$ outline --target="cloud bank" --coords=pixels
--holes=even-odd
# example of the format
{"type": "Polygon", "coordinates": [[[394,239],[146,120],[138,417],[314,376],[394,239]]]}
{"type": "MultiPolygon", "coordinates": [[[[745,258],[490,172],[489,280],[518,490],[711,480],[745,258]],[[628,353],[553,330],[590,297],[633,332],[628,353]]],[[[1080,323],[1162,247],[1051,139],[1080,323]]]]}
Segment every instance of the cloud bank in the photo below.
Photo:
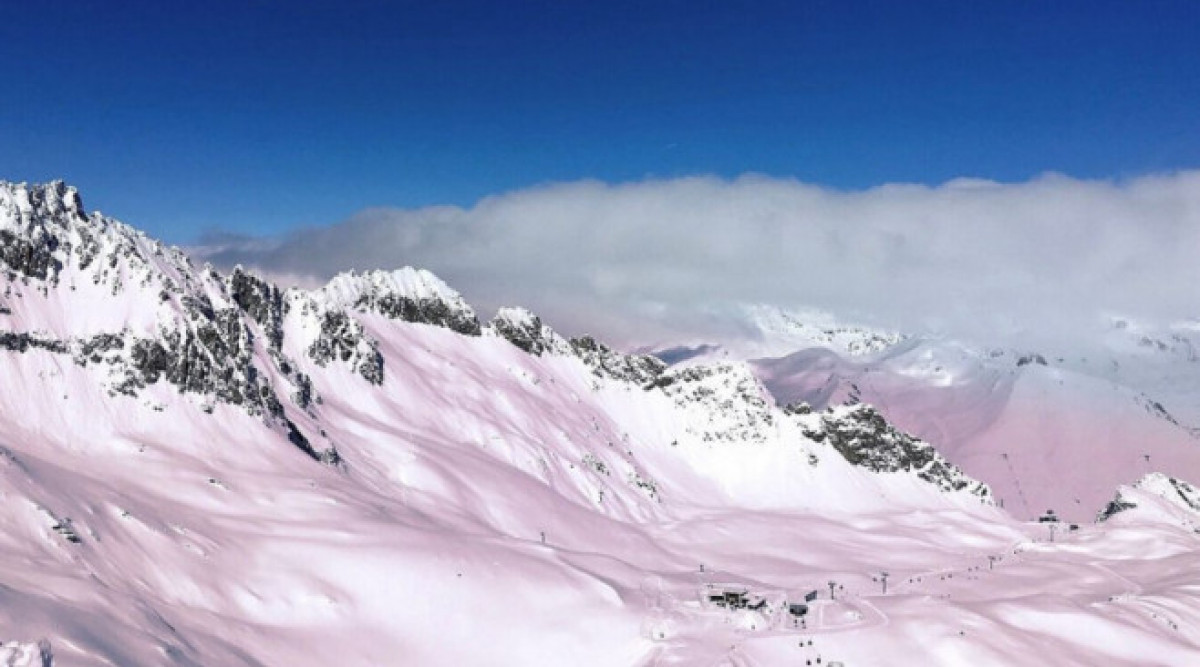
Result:
{"type": "Polygon", "coordinates": [[[1016,335],[1068,339],[1093,328],[1104,314],[1119,314],[1154,323],[1200,316],[1200,170],[1117,181],[1091,181],[1050,174],[1014,185],[962,178],[935,187],[894,183],[856,192],[834,190],[787,179],[750,175],[734,179],[694,177],[615,184],[587,181],[540,186],[489,197],[470,208],[369,209],[335,225],[302,229],[278,238],[213,238],[193,252],[223,267],[240,263],[299,284],[324,281],[337,272],[412,265],[430,269],[458,289],[487,316],[497,305],[526,305],[564,333],[592,332],[621,344],[684,342],[750,334],[738,316],[738,303],[765,303],[787,308],[820,308],[852,320],[912,333],[939,332],[993,345],[1016,335]]]}

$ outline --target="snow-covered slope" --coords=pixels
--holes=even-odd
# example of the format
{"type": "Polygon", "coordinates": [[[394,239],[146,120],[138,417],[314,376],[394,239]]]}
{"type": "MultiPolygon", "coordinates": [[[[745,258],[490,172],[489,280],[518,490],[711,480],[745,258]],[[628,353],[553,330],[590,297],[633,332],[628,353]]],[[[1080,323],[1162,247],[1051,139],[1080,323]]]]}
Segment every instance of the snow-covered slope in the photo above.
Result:
{"type": "MultiPolygon", "coordinates": [[[[781,358],[754,361],[756,373],[780,402],[806,401],[816,407],[863,401],[875,405],[889,421],[933,444],[940,452],[970,475],[987,483],[1010,512],[1029,519],[1051,508],[1073,520],[1089,520],[1109,499],[1112,489],[1156,469],[1187,478],[1200,478],[1200,437],[1159,402],[1158,394],[1182,395],[1187,382],[1178,379],[1174,393],[1146,383],[1119,382],[1116,377],[1084,372],[1080,367],[1113,365],[1090,355],[1091,362],[1063,355],[1001,350],[981,351],[950,342],[912,338],[867,361],[848,360],[824,349],[806,349],[781,358]]],[[[1193,391],[1200,383],[1200,366],[1189,369],[1193,391]]]]}
{"type": "MultiPolygon", "coordinates": [[[[1102,595],[1125,580],[1114,574],[1056,583],[1059,555],[1013,558],[1014,569],[979,586],[965,603],[937,572],[981,578],[979,564],[1009,553],[1036,533],[991,504],[988,490],[865,406],[819,411],[778,407],[745,363],[669,369],[655,358],[620,353],[590,338],[566,340],[528,311],[504,309],[486,326],[454,290],[423,270],[344,274],[317,291],[283,290],[241,269],[223,275],[100,215],[86,216],[75,190],[57,184],[0,188],[0,374],[6,386],[0,405],[0,651],[6,660],[63,664],[775,664],[802,659],[874,664],[896,650],[920,650],[923,664],[960,664],[962,655],[981,650],[979,664],[1013,664],[1033,646],[1055,653],[1063,664],[1184,664],[1200,655],[1200,625],[1179,614],[1175,635],[1141,617],[1077,607],[1046,632],[1030,628],[1029,617],[1053,611],[1063,595],[1102,595]],[[1060,629],[1098,624],[1144,646],[1136,655],[1060,629]],[[783,605],[833,581],[836,600],[818,599],[802,622],[783,605]],[[742,586],[764,603],[756,608],[712,604],[714,593],[742,586]],[[957,634],[964,618],[987,618],[988,633],[957,634]],[[877,594],[879,571],[888,570],[896,588],[877,594]],[[1045,597],[1009,595],[1036,580],[1045,597]]],[[[1101,526],[1079,550],[1119,561],[1101,526]]],[[[1157,590],[1180,604],[1196,602],[1187,586],[1165,582],[1157,590]]],[[[1154,523],[1146,534],[1176,541],[1179,527],[1154,523]]],[[[1122,572],[1120,576],[1162,582],[1161,573],[1122,572]]]]}

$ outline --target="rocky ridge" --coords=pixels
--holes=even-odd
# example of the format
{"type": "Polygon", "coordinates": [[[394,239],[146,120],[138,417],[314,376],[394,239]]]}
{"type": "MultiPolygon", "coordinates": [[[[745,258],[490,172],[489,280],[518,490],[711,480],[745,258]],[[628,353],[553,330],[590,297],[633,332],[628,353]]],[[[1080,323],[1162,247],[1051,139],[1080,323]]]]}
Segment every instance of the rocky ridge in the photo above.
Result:
{"type": "Polygon", "coordinates": [[[491,330],[524,351],[535,356],[540,356],[546,353],[563,354],[570,354],[572,349],[570,343],[557,334],[538,317],[526,309],[517,307],[499,308],[496,315],[488,325],[491,330]]]}
{"type": "Polygon", "coordinates": [[[784,410],[805,424],[804,435],[818,442],[827,442],[851,463],[879,473],[912,472],[922,479],[945,491],[966,491],[981,498],[990,498],[991,493],[986,485],[969,477],[958,468],[948,462],[929,444],[897,429],[885,420],[875,408],[867,404],[858,403],[833,407],[821,413],[813,413],[802,406],[790,406],[784,410]]]}
{"type": "Polygon", "coordinates": [[[383,385],[386,375],[385,359],[363,323],[368,317],[441,327],[465,336],[497,335],[533,356],[551,355],[578,359],[599,381],[623,383],[635,389],[663,393],[691,415],[686,430],[706,443],[762,443],[775,436],[780,419],[798,419],[811,441],[830,443],[849,462],[879,473],[908,471],[946,491],[965,490],[985,498],[988,490],[943,461],[930,446],[894,429],[870,408],[859,406],[813,416],[782,412],[744,363],[672,368],[653,356],[621,353],[588,336],[565,340],[528,310],[506,307],[485,327],[462,297],[430,272],[414,269],[340,274],[318,290],[283,289],[239,266],[224,275],[209,265],[197,270],[185,255],[98,213],[87,216],[77,191],[58,182],[42,186],[0,184],[0,265],[6,273],[0,349],[18,353],[36,350],[63,356],[78,365],[105,368],[109,392],[137,397],[161,382],[194,399],[208,412],[218,403],[236,406],[274,426],[291,443],[315,459],[333,463],[341,460],[332,441],[320,447],[311,443],[320,428],[321,385],[312,378],[313,370],[339,365],[371,385],[383,385]],[[78,289],[87,293],[59,308],[48,295],[78,289]],[[128,315],[146,302],[155,304],[150,317],[128,315]]]}

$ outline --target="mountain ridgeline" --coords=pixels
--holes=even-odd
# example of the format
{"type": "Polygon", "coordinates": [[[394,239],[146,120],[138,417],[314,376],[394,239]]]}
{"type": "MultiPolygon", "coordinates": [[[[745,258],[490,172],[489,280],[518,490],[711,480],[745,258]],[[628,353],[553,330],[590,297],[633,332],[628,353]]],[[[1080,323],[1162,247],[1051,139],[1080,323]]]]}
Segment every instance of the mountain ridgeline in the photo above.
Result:
{"type": "Polygon", "coordinates": [[[363,385],[381,387],[392,368],[364,321],[390,321],[439,327],[465,337],[500,337],[529,355],[577,358],[596,378],[627,385],[639,392],[664,394],[698,416],[688,429],[702,434],[705,441],[744,444],[768,439],[763,429],[778,421],[794,420],[803,436],[817,443],[828,441],[848,462],[878,473],[907,471],[948,492],[966,489],[986,500],[988,489],[943,460],[931,447],[897,431],[873,411],[831,409],[816,417],[777,409],[756,379],[743,366],[723,365],[670,369],[656,357],[621,353],[588,336],[566,340],[525,309],[505,307],[485,325],[460,295],[428,271],[406,268],[391,272],[343,273],[317,290],[284,289],[240,267],[223,274],[211,266],[196,267],[187,255],[111,218],[85,212],[78,192],[60,181],[42,185],[0,183],[0,265],[5,281],[0,297],[0,349],[12,355],[38,350],[82,367],[99,368],[102,385],[113,396],[139,397],[150,387],[166,383],[207,413],[218,404],[234,406],[258,418],[307,455],[325,463],[345,464],[334,443],[325,438],[320,409],[326,384],[312,374],[336,367],[357,377],[363,385]]]}

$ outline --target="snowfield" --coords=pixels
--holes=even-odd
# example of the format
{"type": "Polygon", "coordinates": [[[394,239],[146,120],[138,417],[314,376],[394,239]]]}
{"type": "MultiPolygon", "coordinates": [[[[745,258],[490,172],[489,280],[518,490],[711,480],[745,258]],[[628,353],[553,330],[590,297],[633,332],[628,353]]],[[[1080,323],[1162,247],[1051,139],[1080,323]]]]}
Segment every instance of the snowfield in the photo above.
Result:
{"type": "Polygon", "coordinates": [[[0,186],[0,544],[0,665],[548,665],[895,665],[1183,665],[1200,664],[1200,500],[1184,480],[1153,474],[1131,486],[1110,486],[1087,521],[1024,522],[994,503],[995,493],[922,442],[903,433],[869,407],[831,400],[819,410],[778,405],[749,364],[723,363],[668,368],[653,358],[622,354],[588,338],[567,340],[526,310],[507,309],[487,324],[448,286],[423,270],[341,275],[317,291],[282,290],[244,271],[218,274],[114,221],[85,213],[76,191],[58,184],[0,186]]]}

